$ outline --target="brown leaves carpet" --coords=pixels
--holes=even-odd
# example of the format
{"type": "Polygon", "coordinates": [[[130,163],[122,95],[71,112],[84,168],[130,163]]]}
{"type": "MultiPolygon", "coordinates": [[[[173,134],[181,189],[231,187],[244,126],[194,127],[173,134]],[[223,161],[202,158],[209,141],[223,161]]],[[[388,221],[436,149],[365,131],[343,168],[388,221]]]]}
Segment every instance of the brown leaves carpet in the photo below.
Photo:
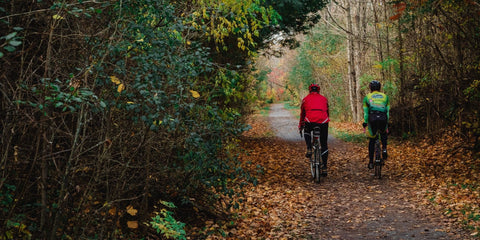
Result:
{"type": "MultiPolygon", "coordinates": [[[[329,142],[330,150],[328,176],[318,184],[312,181],[307,160],[304,156],[305,146],[303,141],[285,141],[273,136],[265,117],[258,116],[251,122],[252,128],[242,137],[241,146],[248,151],[240,157],[246,166],[258,179],[258,185],[247,187],[243,203],[236,212],[238,216],[236,222],[227,226],[215,226],[221,228],[222,234],[209,235],[210,239],[396,239],[475,239],[477,234],[462,229],[457,220],[439,210],[440,205],[427,201],[426,183],[421,181],[421,168],[411,173],[405,159],[405,153],[407,146],[391,144],[389,151],[390,155],[383,172],[383,179],[374,179],[372,170],[366,168],[367,154],[367,147],[360,144],[347,143],[335,139],[329,142]]],[[[408,153],[411,158],[415,153],[408,153]]]]}

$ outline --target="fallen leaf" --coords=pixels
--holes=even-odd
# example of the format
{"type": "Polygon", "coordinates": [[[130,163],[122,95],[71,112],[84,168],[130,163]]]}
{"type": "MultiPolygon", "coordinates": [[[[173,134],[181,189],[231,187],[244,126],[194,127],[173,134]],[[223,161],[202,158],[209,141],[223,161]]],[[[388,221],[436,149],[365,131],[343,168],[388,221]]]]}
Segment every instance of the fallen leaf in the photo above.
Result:
{"type": "Polygon", "coordinates": [[[127,207],[127,213],[131,215],[131,216],[135,216],[136,215],[138,211],[137,210],[133,208],[134,207],[130,205],[128,206],[127,207]]]}
{"type": "Polygon", "coordinates": [[[135,229],[139,228],[138,227],[138,221],[127,221],[127,224],[128,228],[135,229]]]}

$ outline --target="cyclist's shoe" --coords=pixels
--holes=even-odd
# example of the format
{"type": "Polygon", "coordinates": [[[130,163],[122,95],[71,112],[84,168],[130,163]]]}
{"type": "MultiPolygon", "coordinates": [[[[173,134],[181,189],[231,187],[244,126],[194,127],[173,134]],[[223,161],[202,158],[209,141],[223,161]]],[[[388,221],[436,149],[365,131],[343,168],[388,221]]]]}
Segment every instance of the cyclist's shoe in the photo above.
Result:
{"type": "Polygon", "coordinates": [[[322,176],[326,177],[327,175],[327,167],[328,166],[324,165],[322,167],[322,176]]]}
{"type": "Polygon", "coordinates": [[[371,161],[368,163],[368,167],[369,169],[373,169],[374,165],[373,167],[373,161],[371,161]]]}
{"type": "Polygon", "coordinates": [[[386,160],[388,156],[387,151],[387,150],[385,147],[382,151],[382,156],[383,160],[386,160]]]}
{"type": "Polygon", "coordinates": [[[308,149],[306,154],[304,155],[308,158],[310,158],[312,155],[312,150],[310,149],[308,149]]]}

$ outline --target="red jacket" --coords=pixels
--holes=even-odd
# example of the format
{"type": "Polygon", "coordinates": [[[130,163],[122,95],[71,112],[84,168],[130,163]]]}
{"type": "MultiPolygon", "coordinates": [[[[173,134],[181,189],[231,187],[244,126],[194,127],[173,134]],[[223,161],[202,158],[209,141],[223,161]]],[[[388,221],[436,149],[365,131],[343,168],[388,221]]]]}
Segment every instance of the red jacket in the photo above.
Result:
{"type": "Polygon", "coordinates": [[[305,122],[318,123],[326,123],[330,121],[329,116],[328,102],[327,98],[320,94],[316,92],[311,92],[302,100],[300,117],[299,128],[304,128],[305,122]]]}

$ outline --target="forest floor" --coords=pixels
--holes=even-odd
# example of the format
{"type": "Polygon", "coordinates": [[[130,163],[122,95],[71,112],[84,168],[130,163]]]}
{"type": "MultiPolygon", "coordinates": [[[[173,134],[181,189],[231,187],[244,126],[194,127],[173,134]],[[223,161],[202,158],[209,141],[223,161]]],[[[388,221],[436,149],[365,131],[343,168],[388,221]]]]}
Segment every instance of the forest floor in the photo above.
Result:
{"type": "MultiPolygon", "coordinates": [[[[409,171],[408,161],[404,158],[417,156],[405,154],[409,145],[392,143],[389,147],[389,158],[383,170],[383,179],[375,179],[372,170],[367,169],[367,146],[363,144],[345,142],[329,136],[329,150],[328,175],[320,184],[312,181],[308,163],[304,155],[306,147],[297,130],[298,118],[283,108],[282,104],[273,104],[268,117],[257,115],[251,122],[252,129],[242,137],[241,144],[248,153],[240,157],[258,177],[258,186],[249,186],[246,190],[243,203],[237,211],[238,217],[236,223],[223,228],[223,237],[213,235],[209,238],[228,239],[400,239],[479,239],[474,226],[469,230],[458,222],[463,218],[452,208],[448,214],[444,213],[445,204],[451,204],[446,199],[453,190],[431,197],[426,189],[430,186],[436,186],[435,190],[441,189],[441,183],[433,184],[433,179],[418,173],[421,169],[409,171]]],[[[353,128],[339,124],[331,123],[329,127],[342,128],[353,128]]],[[[477,199],[470,200],[470,204],[478,204],[477,199]]]]}

